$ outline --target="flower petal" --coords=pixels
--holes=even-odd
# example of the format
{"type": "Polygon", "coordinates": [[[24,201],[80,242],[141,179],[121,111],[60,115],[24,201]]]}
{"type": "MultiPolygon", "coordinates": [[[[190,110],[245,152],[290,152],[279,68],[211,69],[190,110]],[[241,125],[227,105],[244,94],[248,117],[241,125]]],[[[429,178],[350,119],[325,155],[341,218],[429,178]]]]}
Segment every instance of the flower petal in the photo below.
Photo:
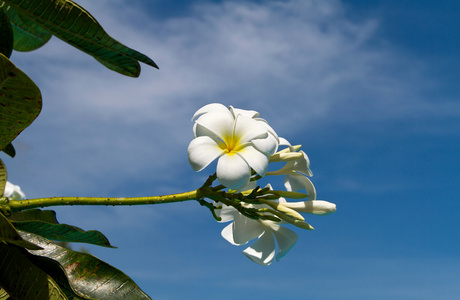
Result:
{"type": "Polygon", "coordinates": [[[212,103],[207,105],[206,105],[198,110],[194,115],[192,118],[192,121],[197,118],[209,112],[216,111],[228,111],[229,109],[223,105],[219,103],[212,103]]]}
{"type": "Polygon", "coordinates": [[[235,119],[237,115],[243,115],[252,118],[258,117],[259,115],[260,114],[256,111],[252,110],[245,110],[232,107],[234,106],[229,106],[229,108],[228,108],[233,115],[235,119]]]}
{"type": "Polygon", "coordinates": [[[279,145],[284,146],[288,146],[291,150],[291,152],[295,150],[292,150],[291,146],[292,148],[292,146],[288,140],[282,137],[279,137],[279,145]]]}
{"type": "Polygon", "coordinates": [[[196,120],[196,125],[195,132],[196,136],[214,136],[218,137],[221,141],[225,141],[227,139],[232,136],[234,124],[234,120],[232,116],[229,112],[219,111],[213,111],[212,113],[208,113],[203,115],[196,120]]]}
{"type": "Polygon", "coordinates": [[[237,115],[235,122],[234,131],[234,137],[238,139],[239,143],[242,144],[249,142],[254,139],[262,138],[266,138],[268,136],[268,132],[266,128],[258,122],[246,116],[242,115],[237,115]]]}
{"type": "Polygon", "coordinates": [[[276,257],[277,262],[278,261],[287,254],[290,250],[295,244],[298,238],[297,234],[291,230],[277,224],[272,224],[271,228],[278,244],[279,252],[276,257]]]}
{"type": "Polygon", "coordinates": [[[272,135],[268,134],[266,138],[260,139],[253,139],[252,142],[255,148],[267,155],[269,156],[274,154],[276,151],[278,147],[278,142],[276,138],[272,135]]]}
{"type": "Polygon", "coordinates": [[[219,158],[216,171],[218,180],[225,186],[233,190],[237,190],[247,184],[248,184],[251,174],[251,170],[249,166],[243,158],[238,155],[232,154],[224,154],[219,158]]]}
{"type": "Polygon", "coordinates": [[[274,136],[278,143],[280,142],[279,137],[272,127],[271,127],[265,119],[261,118],[255,118],[256,122],[257,121],[266,128],[269,133],[274,136]]]}
{"type": "Polygon", "coordinates": [[[312,177],[313,175],[312,171],[310,169],[310,161],[307,155],[304,151],[300,151],[301,154],[302,152],[302,157],[298,159],[291,161],[289,161],[286,165],[286,167],[291,169],[292,170],[305,174],[307,176],[312,177]]]}
{"type": "Polygon", "coordinates": [[[222,209],[216,209],[215,212],[217,216],[221,218],[221,221],[218,222],[226,222],[233,221],[236,215],[237,215],[240,213],[233,207],[222,204],[219,202],[215,204],[217,205],[221,205],[222,207],[222,209]]]}
{"type": "Polygon", "coordinates": [[[262,236],[260,236],[258,240],[249,247],[243,251],[243,254],[253,261],[261,265],[270,265],[274,259],[275,253],[275,240],[271,231],[272,230],[266,230],[262,236]]]}
{"type": "Polygon", "coordinates": [[[233,238],[233,223],[231,223],[224,228],[221,233],[222,237],[228,241],[230,243],[234,245],[239,246],[239,244],[235,243],[234,239],[233,238]]]}
{"type": "Polygon", "coordinates": [[[241,156],[252,169],[258,174],[262,176],[264,176],[267,170],[269,162],[269,157],[268,157],[258,150],[251,146],[248,146],[241,149],[236,153],[241,156]]]}
{"type": "Polygon", "coordinates": [[[246,217],[240,214],[235,217],[233,224],[233,240],[236,244],[241,245],[245,244],[254,239],[262,235],[267,228],[260,222],[246,217]]]}
{"type": "Polygon", "coordinates": [[[195,171],[200,171],[203,169],[218,157],[224,153],[224,151],[218,145],[215,140],[207,136],[202,136],[196,138],[192,140],[188,147],[188,156],[189,162],[192,167],[195,171]]]}
{"type": "Polygon", "coordinates": [[[316,191],[314,186],[312,182],[305,176],[301,174],[294,172],[290,172],[290,173],[286,175],[284,180],[284,184],[288,192],[289,191],[294,191],[294,192],[305,189],[304,190],[306,191],[309,200],[316,200],[316,191]]]}

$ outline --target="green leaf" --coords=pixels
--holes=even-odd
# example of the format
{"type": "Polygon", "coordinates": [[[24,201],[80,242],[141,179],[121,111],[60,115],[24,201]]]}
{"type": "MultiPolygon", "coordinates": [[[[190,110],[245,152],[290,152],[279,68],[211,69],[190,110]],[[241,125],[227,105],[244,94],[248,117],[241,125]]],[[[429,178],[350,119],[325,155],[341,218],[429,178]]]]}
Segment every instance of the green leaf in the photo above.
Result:
{"type": "Polygon", "coordinates": [[[14,40],[13,35],[13,30],[10,22],[7,15],[4,12],[0,6],[0,53],[1,53],[7,57],[10,57],[13,49],[14,40]]]}
{"type": "Polygon", "coordinates": [[[11,23],[14,36],[14,50],[19,51],[30,51],[35,50],[39,48],[48,42],[53,35],[47,31],[31,20],[26,17],[22,16],[15,10],[10,6],[4,4],[3,9],[9,18],[11,23]]]}
{"type": "MultiPolygon", "coordinates": [[[[1,212],[0,215],[0,241],[4,241],[13,244],[26,248],[33,250],[37,250],[42,248],[41,247],[36,245],[35,244],[23,239],[16,230],[15,228],[1,212]]],[[[0,244],[4,244],[2,243],[0,242],[0,244]]]]}
{"type": "Polygon", "coordinates": [[[0,284],[12,298],[16,299],[31,300],[64,300],[68,299],[53,279],[30,261],[27,257],[28,254],[23,252],[20,248],[2,243],[0,243],[0,284]]]}
{"type": "Polygon", "coordinates": [[[56,218],[56,213],[51,210],[32,209],[19,212],[13,212],[8,218],[17,229],[40,235],[48,239],[69,242],[77,242],[86,243],[113,248],[107,238],[100,232],[95,230],[85,231],[77,227],[59,223],[56,218]]]}
{"type": "Polygon", "coordinates": [[[6,185],[7,179],[7,173],[6,168],[2,160],[0,158],[0,197],[4,195],[4,193],[6,185]]]}
{"type": "Polygon", "coordinates": [[[106,237],[100,232],[95,230],[85,231],[77,227],[65,224],[51,224],[46,222],[36,221],[29,221],[27,222],[13,222],[13,224],[16,228],[16,229],[40,235],[48,239],[60,241],[71,242],[76,242],[85,243],[108,247],[112,247],[110,243],[106,237]]]}
{"type": "Polygon", "coordinates": [[[65,271],[60,264],[56,261],[46,257],[37,256],[30,253],[28,253],[28,257],[30,261],[31,261],[38,267],[43,271],[53,278],[54,281],[58,284],[61,291],[63,291],[66,296],[70,299],[91,299],[89,298],[84,298],[77,295],[75,291],[71,287],[65,271]]]}
{"type": "Polygon", "coordinates": [[[16,152],[14,146],[13,147],[12,143],[10,143],[3,149],[2,150],[2,151],[11,157],[12,157],[13,159],[16,154],[16,152]]]}
{"type": "Polygon", "coordinates": [[[139,62],[142,62],[153,67],[159,68],[150,58],[139,52],[125,46],[109,36],[91,14],[74,2],[69,0],[32,0],[28,1],[20,0],[7,0],[6,2],[22,15],[27,17],[57,37],[84,52],[92,56],[97,60],[110,69],[125,75],[134,77],[138,77],[140,73],[140,67],[139,62]]]}
{"type": "MultiPolygon", "coordinates": [[[[36,256],[26,251],[22,251],[22,254],[26,257],[22,257],[22,259],[26,259],[32,263],[37,267],[47,274],[53,279],[51,283],[53,287],[56,287],[60,290],[70,299],[89,299],[87,298],[83,298],[78,296],[72,289],[67,278],[66,274],[64,270],[58,262],[46,257],[36,256]]],[[[4,300],[1,298],[0,296],[0,300],[4,300]]]]}
{"type": "Polygon", "coordinates": [[[55,211],[51,210],[29,209],[30,210],[26,210],[12,213],[8,218],[11,222],[16,222],[37,221],[41,221],[53,224],[59,224],[59,223],[56,218],[56,214],[55,211]]]}
{"type": "Polygon", "coordinates": [[[61,247],[40,236],[29,233],[21,232],[21,236],[30,242],[40,245],[44,249],[35,251],[27,250],[32,254],[52,259],[58,262],[66,272],[69,282],[73,289],[79,296],[88,298],[118,300],[116,299],[133,300],[151,299],[126,275],[117,269],[89,254],[81,253],[61,247]]]}
{"type": "Polygon", "coordinates": [[[49,292],[49,300],[67,300],[68,298],[65,293],[61,290],[59,286],[52,278],[48,277],[49,286],[48,284],[49,292]]]}
{"type": "Polygon", "coordinates": [[[17,136],[23,130],[32,123],[41,111],[42,103],[41,95],[40,91],[33,81],[25,74],[20,70],[7,58],[0,53],[0,149],[7,147],[17,136]]]}

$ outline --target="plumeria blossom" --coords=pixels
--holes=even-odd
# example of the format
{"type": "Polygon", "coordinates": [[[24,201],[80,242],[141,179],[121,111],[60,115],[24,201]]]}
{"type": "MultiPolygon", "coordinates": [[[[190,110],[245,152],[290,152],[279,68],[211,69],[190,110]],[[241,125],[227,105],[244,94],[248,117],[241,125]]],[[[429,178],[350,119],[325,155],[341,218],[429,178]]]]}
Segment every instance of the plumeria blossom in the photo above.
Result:
{"type": "MultiPolygon", "coordinates": [[[[275,256],[277,242],[279,251],[275,258],[278,261],[289,252],[296,242],[298,238],[297,234],[291,230],[280,225],[280,223],[268,220],[255,220],[244,216],[233,207],[223,205],[222,209],[216,211],[217,215],[221,217],[221,222],[225,222],[234,221],[222,230],[222,236],[229,242],[234,245],[245,245],[250,241],[257,238],[257,241],[243,251],[243,254],[253,261],[261,265],[268,265],[272,263],[275,256]]],[[[252,205],[248,204],[247,207],[256,207],[259,205],[252,205]]]]}
{"type": "Polygon", "coordinates": [[[6,183],[5,190],[3,196],[8,198],[11,200],[22,200],[26,199],[26,197],[24,193],[22,192],[21,188],[17,185],[15,185],[7,181],[6,183]]]}
{"type": "Polygon", "coordinates": [[[233,245],[244,245],[255,239],[256,240],[242,252],[250,259],[260,265],[268,265],[286,255],[296,242],[298,238],[297,234],[283,225],[290,223],[300,228],[312,230],[313,228],[300,213],[307,213],[319,215],[326,215],[336,211],[336,204],[316,199],[316,191],[314,185],[307,176],[312,176],[309,157],[297,146],[292,146],[285,138],[280,138],[264,119],[259,118],[259,113],[251,110],[243,110],[214,103],[205,106],[197,111],[192,118],[195,123],[193,128],[194,138],[189,145],[188,150],[189,161],[194,171],[200,171],[217,159],[216,176],[222,185],[229,188],[229,194],[238,193],[242,194],[226,197],[224,192],[216,197],[210,208],[218,222],[232,222],[222,230],[222,236],[233,245]],[[284,183],[287,191],[274,191],[269,184],[267,189],[255,189],[257,185],[255,173],[261,176],[268,175],[285,175],[284,183]],[[286,162],[280,170],[266,172],[270,162],[286,162]],[[300,199],[308,197],[308,201],[289,202],[285,199],[300,199]],[[279,146],[285,146],[285,148],[277,152],[279,146]],[[298,191],[305,190],[306,194],[298,191]]]}
{"type": "Polygon", "coordinates": [[[255,111],[238,109],[232,107],[228,108],[221,104],[215,103],[204,106],[198,110],[192,118],[195,122],[193,130],[194,138],[188,146],[188,156],[190,164],[195,171],[200,171],[218,158],[216,174],[221,184],[231,189],[236,190],[246,185],[249,181],[253,170],[262,177],[266,174],[270,156],[274,154],[278,147],[279,139],[276,133],[265,120],[258,117],[259,113],[255,111]]]}

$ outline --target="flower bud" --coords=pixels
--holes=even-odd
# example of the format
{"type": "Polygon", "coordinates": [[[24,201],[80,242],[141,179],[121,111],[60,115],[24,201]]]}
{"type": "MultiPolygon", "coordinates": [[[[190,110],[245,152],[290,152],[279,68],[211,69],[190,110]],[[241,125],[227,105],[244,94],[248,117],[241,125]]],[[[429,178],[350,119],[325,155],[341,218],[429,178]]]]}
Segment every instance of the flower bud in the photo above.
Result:
{"type": "Polygon", "coordinates": [[[292,223],[292,224],[300,228],[310,230],[314,230],[314,228],[309,224],[303,221],[301,221],[297,220],[292,223]]]}
{"type": "Polygon", "coordinates": [[[289,217],[290,217],[297,220],[304,221],[305,219],[304,217],[295,210],[288,207],[281,203],[277,203],[276,208],[279,212],[281,212],[289,217]]]}
{"type": "Polygon", "coordinates": [[[303,154],[299,152],[282,152],[280,151],[270,156],[270,162],[280,162],[292,160],[299,159],[303,157],[303,154]]]}
{"type": "Polygon", "coordinates": [[[292,202],[287,202],[283,203],[283,205],[295,210],[298,212],[302,212],[314,214],[319,215],[326,215],[332,213],[336,211],[336,205],[333,203],[321,200],[308,200],[310,201],[292,202]]]}

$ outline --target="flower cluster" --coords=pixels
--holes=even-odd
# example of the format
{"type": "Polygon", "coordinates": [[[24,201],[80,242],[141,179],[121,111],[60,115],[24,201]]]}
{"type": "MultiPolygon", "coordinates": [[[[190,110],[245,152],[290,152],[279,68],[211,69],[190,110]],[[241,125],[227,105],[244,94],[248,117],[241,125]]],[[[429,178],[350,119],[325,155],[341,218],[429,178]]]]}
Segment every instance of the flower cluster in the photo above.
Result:
{"type": "Polygon", "coordinates": [[[298,238],[297,233],[281,225],[289,223],[304,229],[314,229],[300,213],[308,213],[318,215],[326,215],[336,211],[336,204],[316,199],[315,187],[308,177],[313,176],[308,156],[297,146],[292,146],[286,139],[279,137],[264,119],[259,118],[259,113],[235,108],[231,106],[227,108],[221,104],[209,104],[198,110],[192,118],[195,122],[193,130],[195,137],[190,144],[188,150],[190,164],[195,171],[200,171],[218,158],[216,175],[221,184],[229,189],[229,191],[243,195],[253,194],[251,190],[256,191],[256,179],[270,175],[283,175],[286,191],[273,191],[270,185],[263,189],[266,193],[253,198],[245,198],[237,200],[224,201],[222,197],[208,197],[215,201],[214,205],[216,217],[221,222],[233,222],[223,229],[222,235],[230,244],[243,245],[254,239],[258,239],[242,253],[258,264],[269,265],[274,259],[278,260],[288,253],[298,238]],[[269,163],[285,163],[282,167],[275,171],[267,171],[269,163]],[[309,201],[288,202],[285,198],[305,198],[309,201]],[[275,257],[277,243],[279,251],[275,257]],[[278,151],[279,146],[285,148],[278,151]],[[298,193],[304,189],[305,193],[298,193]]]}
{"type": "Polygon", "coordinates": [[[289,223],[303,229],[311,230],[315,229],[305,221],[305,218],[299,213],[308,213],[318,215],[326,215],[336,211],[336,205],[326,201],[313,199],[305,201],[288,202],[285,197],[281,197],[277,200],[261,200],[262,204],[243,204],[246,208],[272,214],[280,219],[276,221],[264,219],[258,219],[248,218],[232,206],[222,205],[222,209],[216,211],[217,214],[221,219],[220,223],[234,221],[222,230],[222,236],[229,242],[234,245],[244,245],[255,238],[259,239],[243,251],[243,254],[256,263],[263,265],[270,265],[275,257],[276,247],[277,242],[279,251],[275,258],[278,262],[294,245],[298,238],[297,234],[291,230],[280,225],[289,223]]]}

